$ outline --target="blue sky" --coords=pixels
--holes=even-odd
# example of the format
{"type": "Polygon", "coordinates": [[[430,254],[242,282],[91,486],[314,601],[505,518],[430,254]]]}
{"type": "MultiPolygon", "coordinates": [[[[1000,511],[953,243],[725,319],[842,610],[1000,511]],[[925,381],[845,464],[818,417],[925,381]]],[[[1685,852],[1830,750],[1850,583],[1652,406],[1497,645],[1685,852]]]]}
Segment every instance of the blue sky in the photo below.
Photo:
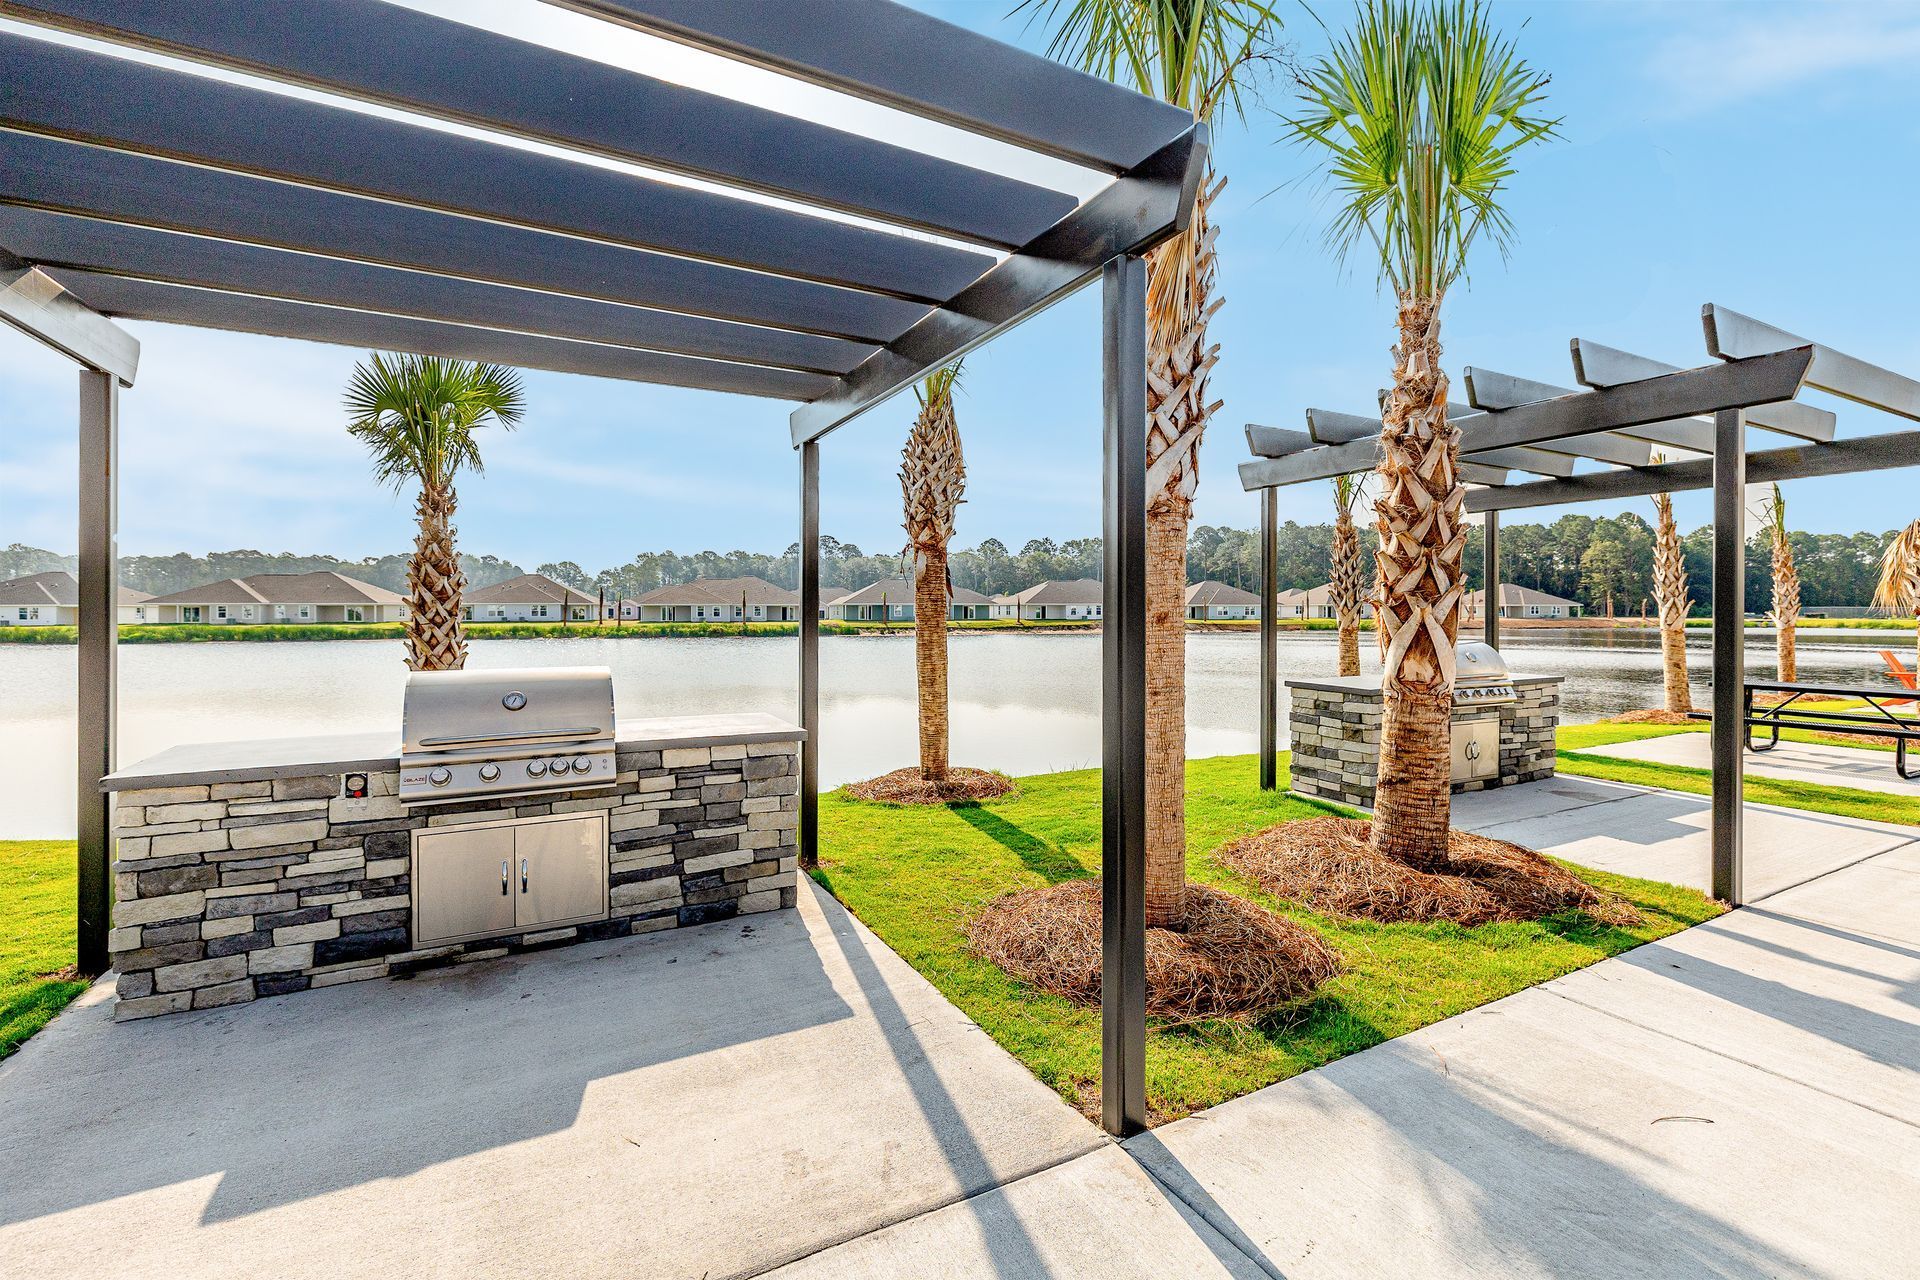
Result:
{"type": "MultiPolygon", "coordinates": [[[[1903,304],[1916,270],[1920,113],[1910,68],[1920,53],[1920,8],[1891,4],[1501,3],[1495,11],[1530,61],[1553,74],[1550,109],[1565,117],[1564,138],[1524,156],[1508,202],[1519,230],[1510,261],[1486,251],[1448,302],[1444,332],[1449,369],[1472,363],[1550,381],[1570,379],[1566,341],[1575,334],[1683,364],[1704,362],[1698,307],[1711,300],[1895,369],[1920,373],[1920,323],[1903,304]]],[[[337,405],[356,351],[142,324],[142,378],[124,400],[122,549],[129,555],[248,547],[354,556],[403,550],[410,541],[411,500],[374,488],[337,405]]],[[[526,425],[486,441],[487,475],[461,483],[461,545],[532,564],[568,558],[595,570],[647,549],[783,549],[794,537],[796,489],[784,404],[548,374],[529,374],[526,425]]],[[[1256,510],[1235,479],[1245,420],[1295,425],[1307,405],[1365,412],[1388,369],[1392,311],[1363,260],[1341,270],[1321,244],[1324,205],[1302,152],[1276,141],[1289,86],[1276,76],[1244,122],[1227,121],[1216,135],[1218,164],[1231,181],[1218,209],[1224,307],[1214,328],[1224,351],[1213,389],[1226,402],[1203,449],[1198,520],[1250,527],[1256,510]]],[[[1094,294],[1084,292],[972,356],[959,408],[971,476],[959,540],[1075,537],[1098,532],[1098,333],[1094,294]]],[[[73,550],[73,374],[62,360],[0,329],[0,540],[73,550]]],[[[903,397],[838,432],[824,448],[824,529],[873,552],[900,542],[896,465],[913,402],[903,397]]],[[[1889,528],[1918,516],[1910,472],[1794,484],[1788,506],[1795,525],[1820,532],[1889,528]]],[[[922,4],[948,20],[1039,50],[1045,36],[1001,0],[922,4]]],[[[1325,39],[1306,9],[1282,4],[1292,48],[1310,57],[1325,39]]],[[[1287,493],[1286,517],[1323,520],[1325,497],[1316,486],[1287,493]]],[[[1886,431],[1894,422],[1838,405],[1843,435],[1886,431]]],[[[1681,496],[1683,524],[1706,521],[1704,495],[1681,496]]],[[[1318,10],[1337,25],[1348,11],[1330,2],[1318,10]]]]}

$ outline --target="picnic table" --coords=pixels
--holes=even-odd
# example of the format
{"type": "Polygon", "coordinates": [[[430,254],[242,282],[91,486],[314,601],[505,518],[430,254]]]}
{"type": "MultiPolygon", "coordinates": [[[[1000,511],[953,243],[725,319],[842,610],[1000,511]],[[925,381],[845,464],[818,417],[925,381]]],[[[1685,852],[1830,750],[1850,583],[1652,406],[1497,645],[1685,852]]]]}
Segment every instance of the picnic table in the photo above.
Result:
{"type": "MultiPolygon", "coordinates": [[[[1762,753],[1778,745],[1782,728],[1797,728],[1831,734],[1891,738],[1895,746],[1895,768],[1902,780],[1920,779],[1920,771],[1910,771],[1907,762],[1907,744],[1920,739],[1920,718],[1899,715],[1891,706],[1913,704],[1909,690],[1765,681],[1748,681],[1743,684],[1743,717],[1746,749],[1762,753]],[[1856,700],[1864,704],[1861,708],[1842,710],[1804,705],[1802,699],[1817,701],[1856,700]],[[1781,701],[1755,708],[1755,694],[1786,694],[1781,701]],[[1764,744],[1755,741],[1755,730],[1766,730],[1768,737],[1764,744]]],[[[1695,711],[1693,718],[1711,720],[1711,714],[1695,711]]]]}

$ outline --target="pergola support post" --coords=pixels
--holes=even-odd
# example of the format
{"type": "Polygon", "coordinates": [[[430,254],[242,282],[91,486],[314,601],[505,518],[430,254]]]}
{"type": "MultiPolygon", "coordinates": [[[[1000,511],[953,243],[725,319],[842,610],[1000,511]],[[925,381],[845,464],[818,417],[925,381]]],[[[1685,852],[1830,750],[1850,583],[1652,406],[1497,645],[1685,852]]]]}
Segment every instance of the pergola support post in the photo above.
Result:
{"type": "Polygon", "coordinates": [[[116,765],[118,565],[117,561],[119,381],[115,374],[85,368],[79,374],[77,783],[77,969],[89,977],[107,970],[111,906],[112,798],[100,790],[101,781],[116,765]]]}
{"type": "Polygon", "coordinates": [[[1744,902],[1743,759],[1744,740],[1745,512],[1746,460],[1744,414],[1739,410],[1723,410],[1716,413],[1713,470],[1713,504],[1714,526],[1712,590],[1713,683],[1712,688],[1712,889],[1714,896],[1736,906],[1744,902]]]}
{"type": "Polygon", "coordinates": [[[800,754],[799,807],[799,856],[801,868],[813,869],[818,863],[818,790],[820,739],[819,672],[820,557],[819,550],[819,440],[813,439],[800,444],[800,533],[797,550],[800,606],[797,630],[799,639],[799,721],[805,737],[800,754]]]}
{"type": "Polygon", "coordinates": [[[1259,784],[1262,790],[1275,790],[1277,785],[1277,630],[1275,598],[1277,594],[1277,489],[1269,488],[1261,491],[1259,658],[1260,699],[1259,718],[1259,784]]]}
{"type": "Polygon", "coordinates": [[[1108,262],[1103,269],[1103,496],[1102,1047],[1102,1125],[1110,1134],[1123,1137],[1147,1128],[1144,1049],[1145,1022],[1146,588],[1146,268],[1142,258],[1125,254],[1108,262]]]}
{"type": "Polygon", "coordinates": [[[1483,528],[1483,641],[1489,646],[1498,648],[1500,642],[1499,557],[1498,541],[1499,533],[1499,514],[1493,510],[1485,513],[1483,528]]]}

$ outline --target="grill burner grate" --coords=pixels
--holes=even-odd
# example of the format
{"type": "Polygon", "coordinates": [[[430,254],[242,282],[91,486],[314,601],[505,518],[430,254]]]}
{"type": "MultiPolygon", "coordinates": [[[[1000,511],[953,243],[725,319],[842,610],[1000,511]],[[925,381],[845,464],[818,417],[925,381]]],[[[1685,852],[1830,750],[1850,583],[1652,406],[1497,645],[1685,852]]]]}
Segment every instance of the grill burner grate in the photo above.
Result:
{"type": "Polygon", "coordinates": [[[404,702],[399,797],[404,804],[420,804],[580,790],[612,785],[616,779],[613,680],[607,668],[554,668],[527,670],[416,672],[409,677],[404,702]]]}

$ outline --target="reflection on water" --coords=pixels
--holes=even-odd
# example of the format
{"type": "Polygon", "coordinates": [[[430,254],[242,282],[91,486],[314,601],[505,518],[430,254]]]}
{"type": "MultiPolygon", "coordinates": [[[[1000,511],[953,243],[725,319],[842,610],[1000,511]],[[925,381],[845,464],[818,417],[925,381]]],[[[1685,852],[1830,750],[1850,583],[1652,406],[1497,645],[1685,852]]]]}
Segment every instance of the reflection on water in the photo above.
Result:
{"type": "MultiPolygon", "coordinates": [[[[395,736],[405,675],[399,641],[129,645],[121,648],[121,760],[128,763],[181,743],[382,730],[395,736]]],[[[1095,635],[955,633],[951,645],[953,760],[1020,773],[1097,765],[1100,755],[1100,639],[1095,635]]],[[[790,638],[679,638],[612,640],[585,639],[476,642],[470,662],[477,667],[605,665],[613,669],[620,712],[627,717],[752,709],[792,717],[797,643],[790,638]]],[[[0,645],[0,687],[7,694],[0,748],[0,837],[64,837],[73,831],[75,650],[69,646],[0,645]]],[[[823,784],[833,785],[910,763],[915,759],[913,647],[906,635],[822,638],[823,784]]],[[[1658,700],[1661,682],[1657,639],[1652,633],[1532,631],[1508,635],[1504,647],[1515,671],[1565,674],[1565,718],[1585,721],[1658,700]]],[[[1194,757],[1256,749],[1257,644],[1255,634],[1207,634],[1189,636],[1188,748],[1194,757]]],[[[1879,678],[1875,647],[1911,647],[1910,635],[1843,633],[1802,637],[1801,680],[1853,683],[1879,678]]],[[[1337,661],[1332,633],[1284,635],[1279,653],[1281,678],[1331,673],[1337,661]]],[[[1771,635],[1749,638],[1749,672],[1758,679],[1773,675],[1771,635]]],[[[1705,682],[1705,633],[1690,637],[1696,679],[1705,682]]],[[[1362,643],[1368,672],[1378,671],[1371,645],[1362,643]]]]}

